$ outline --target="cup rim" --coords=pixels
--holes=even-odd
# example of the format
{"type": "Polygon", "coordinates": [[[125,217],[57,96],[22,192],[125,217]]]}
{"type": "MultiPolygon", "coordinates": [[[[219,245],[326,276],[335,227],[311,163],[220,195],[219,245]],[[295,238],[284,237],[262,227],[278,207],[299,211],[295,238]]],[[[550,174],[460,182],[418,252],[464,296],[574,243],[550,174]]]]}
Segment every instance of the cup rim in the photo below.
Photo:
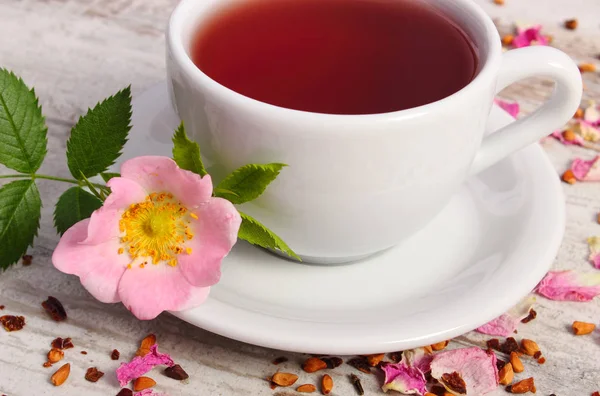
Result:
{"type": "Polygon", "coordinates": [[[204,86],[220,96],[227,97],[231,101],[252,111],[268,111],[272,115],[277,115],[287,117],[300,117],[305,119],[309,117],[316,120],[323,119],[346,121],[350,119],[365,121],[379,121],[383,120],[412,118],[426,114],[453,101],[457,100],[494,78],[494,65],[498,63],[501,53],[501,45],[497,29],[492,20],[481,7],[471,0],[454,0],[460,7],[468,12],[484,25],[485,33],[485,40],[488,44],[488,50],[483,59],[483,63],[479,72],[471,82],[456,92],[446,97],[430,103],[415,107],[391,112],[367,114],[329,114],[292,109],[271,104],[254,99],[239,93],[215,81],[194,64],[190,56],[184,47],[181,37],[183,24],[190,18],[198,17],[191,10],[198,0],[181,0],[172,13],[168,23],[166,34],[167,51],[171,53],[174,60],[194,83],[204,86]]]}

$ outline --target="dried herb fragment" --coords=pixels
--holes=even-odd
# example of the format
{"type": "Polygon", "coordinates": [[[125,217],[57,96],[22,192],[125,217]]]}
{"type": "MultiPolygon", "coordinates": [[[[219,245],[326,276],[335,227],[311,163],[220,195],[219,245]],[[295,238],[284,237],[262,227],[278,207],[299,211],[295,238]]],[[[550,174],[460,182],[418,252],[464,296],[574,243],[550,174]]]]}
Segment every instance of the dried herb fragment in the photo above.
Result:
{"type": "Polygon", "coordinates": [[[48,362],[43,363],[43,367],[48,368],[52,366],[52,363],[47,361],[48,362]]]}
{"type": "Polygon", "coordinates": [[[576,321],[572,324],[573,333],[576,335],[586,335],[592,333],[596,328],[596,324],[584,322],[576,321]]]}
{"type": "Polygon", "coordinates": [[[42,306],[45,310],[50,315],[52,319],[58,322],[62,321],[67,319],[67,314],[61,302],[57,299],[55,297],[49,296],[46,301],[42,302],[42,306]]]}
{"type": "Polygon", "coordinates": [[[361,382],[359,377],[353,374],[350,374],[350,381],[353,385],[358,395],[364,396],[364,390],[361,382]]]}
{"type": "Polygon", "coordinates": [[[283,387],[287,387],[292,385],[298,380],[298,376],[294,374],[290,373],[286,373],[278,372],[271,377],[271,382],[279,386],[283,387]]]}
{"type": "Polygon", "coordinates": [[[70,364],[68,363],[59,368],[51,377],[51,381],[55,386],[59,386],[63,384],[67,379],[69,377],[70,371],[70,364]]]}
{"type": "Polygon", "coordinates": [[[64,339],[59,337],[52,341],[51,346],[54,348],[63,350],[66,349],[74,348],[74,346],[71,340],[71,338],[66,338],[64,339]]]}
{"type": "Polygon", "coordinates": [[[458,372],[454,372],[452,373],[446,373],[442,375],[441,379],[444,384],[448,388],[452,391],[461,394],[466,394],[466,383],[458,372]]]}
{"type": "Polygon", "coordinates": [[[64,355],[64,352],[59,349],[53,348],[48,352],[47,357],[48,362],[53,363],[55,363],[63,359],[64,355]]]}
{"type": "Polygon", "coordinates": [[[116,349],[115,349],[111,352],[111,356],[110,354],[112,360],[118,360],[120,357],[120,352],[116,349]]]}
{"type": "Polygon", "coordinates": [[[388,354],[388,356],[394,363],[398,363],[402,360],[402,356],[403,352],[402,351],[398,351],[396,352],[392,352],[388,354]]]}
{"type": "Polygon", "coordinates": [[[302,368],[305,372],[309,373],[313,373],[327,368],[327,366],[326,362],[325,362],[319,358],[314,357],[310,357],[312,358],[309,358],[303,363],[302,368]]]}
{"type": "Polygon", "coordinates": [[[124,388],[119,391],[119,393],[115,396],[133,396],[133,391],[129,389],[124,388]]]}
{"type": "Polygon", "coordinates": [[[327,368],[329,369],[333,369],[338,367],[342,365],[343,364],[343,360],[341,358],[337,357],[328,357],[320,359],[322,360],[327,364],[327,368]]]}
{"type": "Polygon", "coordinates": [[[511,384],[514,378],[514,372],[512,366],[512,364],[508,363],[499,371],[499,384],[502,385],[507,385],[511,384]]]}
{"type": "Polygon", "coordinates": [[[591,63],[583,63],[578,66],[581,73],[594,72],[597,70],[596,65],[591,63]]]}
{"type": "Polygon", "coordinates": [[[334,383],[332,377],[326,374],[322,377],[321,384],[321,392],[325,395],[326,395],[330,394],[334,386],[334,383]]]}
{"type": "Polygon", "coordinates": [[[168,377],[177,380],[185,380],[189,378],[189,375],[183,369],[179,364],[175,364],[174,366],[168,367],[164,370],[164,374],[168,377]]]}
{"type": "Polygon", "coordinates": [[[304,384],[295,389],[297,390],[296,391],[300,393],[312,393],[316,391],[317,389],[315,385],[309,384],[304,384]]]}
{"type": "Polygon", "coordinates": [[[283,356],[277,358],[272,361],[272,364],[277,365],[287,362],[289,359],[283,356]]]}
{"type": "Polygon", "coordinates": [[[506,354],[510,354],[512,352],[519,351],[519,346],[517,342],[513,337],[510,337],[506,339],[506,341],[501,345],[500,350],[500,352],[502,352],[506,354]]]}
{"type": "Polygon", "coordinates": [[[386,354],[383,353],[379,354],[375,354],[366,356],[367,363],[372,367],[377,367],[379,364],[383,359],[385,355],[386,354]]]}
{"type": "Polygon", "coordinates": [[[134,380],[133,385],[133,390],[137,392],[154,387],[156,383],[152,378],[143,376],[134,380]]]}
{"type": "Polygon", "coordinates": [[[573,30],[577,29],[578,25],[578,20],[576,19],[568,19],[570,20],[566,20],[564,25],[566,29],[573,30]]]}
{"type": "Polygon", "coordinates": [[[529,392],[536,393],[536,389],[533,378],[529,378],[518,382],[512,385],[507,386],[506,389],[507,392],[515,394],[523,394],[529,392]]]}
{"type": "Polygon", "coordinates": [[[511,352],[510,357],[510,362],[515,373],[520,373],[524,371],[524,366],[519,356],[516,352],[511,352]]]}
{"type": "Polygon", "coordinates": [[[500,341],[497,339],[491,339],[486,342],[486,343],[489,349],[490,348],[499,351],[501,346],[500,341]]]}
{"type": "Polygon", "coordinates": [[[537,317],[537,313],[533,308],[529,310],[529,312],[528,316],[522,319],[521,322],[525,324],[530,322],[536,318],[537,317]]]}
{"type": "Polygon", "coordinates": [[[371,369],[367,361],[364,357],[357,357],[347,361],[347,364],[366,374],[371,374],[371,369]]]}
{"type": "Polygon", "coordinates": [[[140,346],[136,352],[136,356],[140,356],[142,357],[146,355],[150,352],[150,348],[155,344],[156,344],[156,336],[153,334],[149,334],[141,341],[140,346]]]}
{"type": "Polygon", "coordinates": [[[27,266],[31,265],[33,258],[33,256],[31,255],[23,255],[22,258],[22,264],[23,266],[27,266]]]}
{"type": "Polygon", "coordinates": [[[86,380],[92,382],[97,382],[103,375],[104,377],[104,373],[100,371],[95,367],[90,367],[92,368],[88,368],[85,377],[86,380]]]}
{"type": "Polygon", "coordinates": [[[4,305],[0,305],[0,310],[4,310],[5,306],[4,305]]]}
{"type": "Polygon", "coordinates": [[[540,357],[537,361],[539,365],[545,364],[546,360],[544,357],[540,357]]]}
{"type": "Polygon", "coordinates": [[[5,316],[0,317],[0,323],[8,333],[9,332],[22,330],[25,325],[25,318],[22,316],[5,315],[5,316]]]}
{"type": "Polygon", "coordinates": [[[576,183],[578,181],[577,180],[572,170],[570,169],[569,169],[565,171],[561,177],[562,181],[572,185],[576,183]]]}
{"type": "Polygon", "coordinates": [[[80,354],[85,355],[89,354],[88,353],[87,351],[80,351],[80,354]]]}

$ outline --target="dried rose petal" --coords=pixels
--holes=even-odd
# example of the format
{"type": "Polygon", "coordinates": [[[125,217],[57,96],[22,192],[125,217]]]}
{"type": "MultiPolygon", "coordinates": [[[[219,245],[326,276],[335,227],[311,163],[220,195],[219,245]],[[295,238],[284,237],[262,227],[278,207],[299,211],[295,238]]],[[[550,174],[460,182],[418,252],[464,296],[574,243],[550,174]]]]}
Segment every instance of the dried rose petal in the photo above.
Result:
{"type": "Polygon", "coordinates": [[[497,105],[505,111],[514,118],[518,118],[517,117],[520,111],[520,107],[518,103],[516,102],[510,102],[500,99],[495,99],[494,102],[497,105]]]}
{"type": "Polygon", "coordinates": [[[569,270],[563,271],[549,272],[536,288],[537,293],[551,300],[564,301],[574,301],[585,302],[590,301],[595,297],[600,294],[600,273],[580,273],[569,270]]]}
{"type": "Polygon", "coordinates": [[[478,328],[475,330],[478,332],[489,335],[507,337],[514,333],[522,319],[528,316],[533,304],[535,301],[535,297],[531,296],[525,298],[509,311],[497,318],[478,328]]]}
{"type": "Polygon", "coordinates": [[[67,319],[67,314],[61,302],[57,299],[55,297],[49,296],[47,300],[42,303],[42,307],[46,310],[53,320],[58,322],[67,319]]]}
{"type": "Polygon", "coordinates": [[[424,395],[427,391],[425,386],[426,382],[425,375],[417,367],[409,367],[404,362],[397,364],[385,363],[381,365],[381,369],[384,371],[385,377],[384,383],[382,387],[383,391],[393,390],[405,394],[424,395]]]}
{"type": "Polygon", "coordinates": [[[453,350],[442,352],[434,356],[431,365],[431,374],[434,379],[441,380],[444,374],[453,373],[458,373],[465,383],[466,387],[466,394],[471,395],[482,395],[492,391],[498,387],[499,381],[498,370],[496,364],[496,355],[492,352],[488,353],[476,347],[453,350]]]}
{"type": "Polygon", "coordinates": [[[428,373],[430,370],[430,366],[433,356],[430,351],[423,348],[417,348],[410,350],[404,351],[402,357],[402,361],[405,365],[419,369],[422,373],[428,373]]]}
{"type": "Polygon", "coordinates": [[[582,181],[600,181],[600,155],[591,160],[585,160],[578,158],[574,159],[570,168],[577,180],[582,181]]]}
{"type": "Polygon", "coordinates": [[[514,48],[518,48],[536,45],[540,45],[544,46],[549,44],[548,37],[541,34],[542,25],[538,25],[528,26],[517,26],[517,34],[512,41],[512,45],[514,48]]]}
{"type": "Polygon", "coordinates": [[[590,252],[589,259],[592,264],[594,264],[594,268],[600,269],[600,236],[592,236],[587,239],[587,241],[589,248],[590,252]]]}
{"type": "Polygon", "coordinates": [[[133,396],[168,396],[167,394],[163,393],[159,393],[155,392],[151,389],[146,389],[139,392],[134,393],[133,396]]]}
{"type": "Polygon", "coordinates": [[[132,380],[140,377],[156,366],[160,365],[173,366],[174,362],[168,354],[162,354],[157,351],[157,344],[154,344],[150,349],[150,353],[142,357],[137,355],[130,363],[121,363],[121,366],[116,370],[117,378],[122,388],[132,380]]]}

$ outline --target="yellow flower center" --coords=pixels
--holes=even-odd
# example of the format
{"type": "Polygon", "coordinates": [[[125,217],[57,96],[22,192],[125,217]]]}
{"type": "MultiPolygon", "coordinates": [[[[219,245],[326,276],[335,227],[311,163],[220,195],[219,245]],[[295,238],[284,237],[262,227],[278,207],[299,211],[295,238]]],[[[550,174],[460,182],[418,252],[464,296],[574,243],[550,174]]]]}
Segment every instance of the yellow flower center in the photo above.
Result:
{"type": "Polygon", "coordinates": [[[192,219],[197,220],[197,216],[189,211],[169,193],[152,193],[141,203],[132,204],[123,214],[119,223],[121,235],[121,246],[118,250],[119,255],[128,252],[133,262],[141,261],[140,265],[142,269],[148,262],[143,259],[150,259],[154,265],[163,261],[172,266],[177,266],[177,256],[182,253],[191,254],[193,250],[184,244],[194,237],[188,226],[192,219]]]}

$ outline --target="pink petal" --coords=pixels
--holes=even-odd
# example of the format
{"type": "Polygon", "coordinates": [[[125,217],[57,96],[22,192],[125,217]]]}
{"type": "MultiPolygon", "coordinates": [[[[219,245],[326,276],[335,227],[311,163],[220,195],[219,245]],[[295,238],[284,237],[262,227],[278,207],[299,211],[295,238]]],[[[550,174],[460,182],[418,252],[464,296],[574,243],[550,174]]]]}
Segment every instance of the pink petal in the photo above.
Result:
{"type": "Polygon", "coordinates": [[[509,336],[514,333],[517,328],[518,324],[520,320],[519,319],[507,314],[504,314],[499,317],[476,329],[477,332],[484,334],[495,336],[501,336],[505,337],[509,336]]]}
{"type": "Polygon", "coordinates": [[[148,194],[142,186],[135,181],[121,177],[115,177],[108,181],[107,185],[111,190],[111,194],[106,199],[102,207],[107,210],[125,210],[132,204],[142,202],[145,200],[148,194]]]}
{"type": "Polygon", "coordinates": [[[157,393],[155,392],[151,389],[146,389],[139,392],[134,393],[133,396],[169,396],[165,393],[157,393]]]}
{"type": "Polygon", "coordinates": [[[496,104],[514,118],[518,118],[517,117],[520,111],[520,107],[518,103],[516,102],[511,102],[505,101],[501,99],[494,99],[495,104],[496,104]]]}
{"type": "Polygon", "coordinates": [[[578,158],[574,159],[571,166],[572,171],[577,180],[582,181],[600,181],[600,156],[598,156],[593,159],[588,161],[578,158]]]}
{"type": "Polygon", "coordinates": [[[595,297],[600,295],[600,274],[596,273],[592,274],[587,273],[581,274],[574,271],[558,271],[556,272],[549,272],[543,280],[538,285],[536,289],[537,293],[551,300],[564,301],[574,301],[585,302],[590,301],[595,297]]]}
{"type": "Polygon", "coordinates": [[[393,390],[405,394],[423,395],[427,392],[426,387],[426,380],[424,375],[418,368],[410,367],[403,363],[396,364],[384,363],[381,367],[385,374],[385,379],[382,388],[383,391],[393,390]]]}
{"type": "Polygon", "coordinates": [[[195,286],[212,286],[220,280],[220,269],[222,260],[229,252],[237,240],[237,236],[241,221],[241,217],[233,205],[229,201],[219,198],[211,198],[208,203],[204,204],[195,210],[198,220],[192,221],[191,229],[195,237],[186,244],[192,249],[192,253],[178,256],[178,260],[183,274],[190,283],[195,286]]]}
{"type": "Polygon", "coordinates": [[[527,317],[535,299],[534,297],[527,297],[506,313],[482,326],[476,329],[476,331],[487,335],[507,337],[511,335],[516,331],[519,324],[523,318],[527,317]]]}
{"type": "Polygon", "coordinates": [[[137,263],[124,272],[118,287],[118,293],[123,303],[138,319],[145,320],[153,319],[165,310],[180,311],[197,306],[204,302],[208,296],[210,288],[204,287],[193,287],[183,276],[179,266],[172,267],[163,263],[158,265],[148,264],[142,269],[137,263]]]}
{"type": "Polygon", "coordinates": [[[174,161],[168,157],[156,156],[143,156],[134,158],[125,162],[121,167],[121,176],[134,181],[142,186],[148,193],[153,192],[167,192],[171,193],[184,205],[190,208],[196,207],[208,201],[212,195],[212,182],[209,175],[202,177],[189,171],[180,169],[174,161]]]}
{"type": "Polygon", "coordinates": [[[581,146],[583,143],[583,139],[580,135],[575,135],[575,140],[571,141],[566,140],[563,135],[563,131],[554,131],[551,136],[556,139],[560,141],[562,144],[567,145],[576,145],[581,146]]]}
{"type": "Polygon", "coordinates": [[[93,212],[89,219],[89,223],[87,231],[87,237],[83,242],[83,243],[92,245],[99,244],[112,240],[118,241],[120,233],[119,228],[119,222],[122,215],[122,211],[101,207],[101,208],[93,212]]]}
{"type": "Polygon", "coordinates": [[[423,373],[427,373],[431,370],[430,365],[433,358],[429,351],[427,351],[423,348],[415,348],[417,349],[408,350],[404,351],[402,355],[402,361],[405,365],[419,369],[423,373]]]}
{"type": "Polygon", "coordinates": [[[174,362],[168,354],[159,353],[157,350],[158,345],[154,344],[150,349],[150,352],[144,356],[136,356],[133,360],[128,363],[121,363],[120,367],[116,370],[116,375],[121,387],[126,386],[131,381],[144,375],[155,367],[159,365],[173,366],[174,362]]]}
{"type": "Polygon", "coordinates": [[[113,239],[97,244],[90,244],[86,242],[89,222],[88,218],[71,227],[62,237],[52,256],[53,265],[62,272],[79,276],[82,285],[98,300],[105,303],[112,303],[120,301],[117,291],[118,284],[129,261],[126,255],[118,255],[118,240],[113,239]]]}
{"type": "Polygon", "coordinates": [[[498,372],[496,364],[496,355],[492,352],[488,353],[477,347],[470,347],[442,352],[435,355],[431,364],[431,374],[434,379],[441,380],[443,374],[459,373],[466,384],[467,391],[466,395],[482,395],[488,393],[497,389],[499,383],[498,372]]]}
{"type": "Polygon", "coordinates": [[[514,48],[519,48],[534,45],[548,45],[549,41],[548,38],[540,33],[542,26],[540,25],[535,25],[530,27],[517,29],[517,36],[513,40],[512,44],[514,48]]]}
{"type": "Polygon", "coordinates": [[[596,236],[592,236],[594,237],[589,237],[587,240],[589,247],[590,253],[589,260],[593,263],[595,268],[600,269],[600,237],[596,236]]]}

